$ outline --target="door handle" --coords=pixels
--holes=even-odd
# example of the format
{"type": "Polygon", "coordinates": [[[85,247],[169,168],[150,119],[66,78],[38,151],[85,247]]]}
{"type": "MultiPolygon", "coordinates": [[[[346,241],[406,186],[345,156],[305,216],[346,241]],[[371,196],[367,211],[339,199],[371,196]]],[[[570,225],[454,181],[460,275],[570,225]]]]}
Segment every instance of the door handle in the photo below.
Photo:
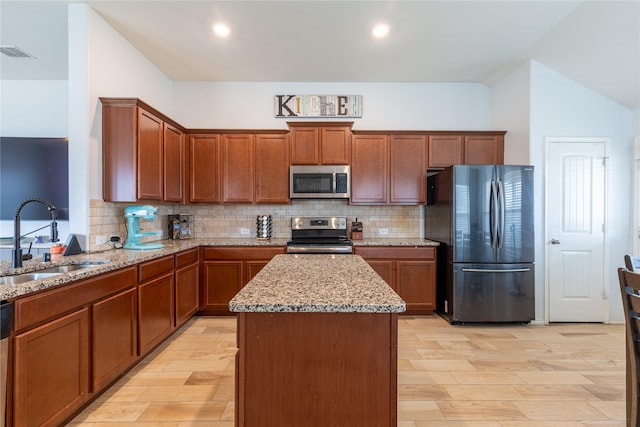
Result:
{"type": "Polygon", "coordinates": [[[556,245],[560,244],[560,241],[557,239],[552,239],[551,242],[552,245],[556,245]]]}

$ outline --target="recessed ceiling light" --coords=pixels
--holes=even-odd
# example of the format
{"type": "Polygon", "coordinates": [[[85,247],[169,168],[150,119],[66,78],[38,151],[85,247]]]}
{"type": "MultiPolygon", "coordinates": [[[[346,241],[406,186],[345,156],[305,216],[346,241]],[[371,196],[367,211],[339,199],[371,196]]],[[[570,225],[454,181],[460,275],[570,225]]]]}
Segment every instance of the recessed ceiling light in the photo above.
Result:
{"type": "Polygon", "coordinates": [[[376,38],[383,38],[387,36],[389,32],[390,28],[388,24],[383,23],[375,25],[372,29],[372,35],[376,38]]]}
{"type": "Polygon", "coordinates": [[[230,35],[231,31],[229,27],[225,24],[221,23],[215,23],[217,24],[213,24],[212,28],[214,33],[218,36],[221,37],[227,37],[230,35]]]}

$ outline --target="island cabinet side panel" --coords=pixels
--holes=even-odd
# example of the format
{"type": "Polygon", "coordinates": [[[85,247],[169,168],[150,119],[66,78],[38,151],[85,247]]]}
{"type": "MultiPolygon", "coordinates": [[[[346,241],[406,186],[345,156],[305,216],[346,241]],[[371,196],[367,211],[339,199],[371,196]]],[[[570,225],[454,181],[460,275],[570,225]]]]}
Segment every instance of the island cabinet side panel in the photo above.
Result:
{"type": "Polygon", "coordinates": [[[242,313],[238,317],[238,365],[236,390],[237,408],[236,426],[241,427],[363,427],[397,427],[397,313],[314,313],[265,312],[259,313],[242,313]]]}

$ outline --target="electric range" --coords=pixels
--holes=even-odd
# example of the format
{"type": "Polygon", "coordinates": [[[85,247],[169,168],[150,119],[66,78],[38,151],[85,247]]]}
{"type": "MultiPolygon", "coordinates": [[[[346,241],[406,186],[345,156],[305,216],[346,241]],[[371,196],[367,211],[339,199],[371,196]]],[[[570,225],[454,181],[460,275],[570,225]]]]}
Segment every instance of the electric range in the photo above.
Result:
{"type": "Polygon", "coordinates": [[[353,254],[353,245],[347,234],[347,217],[295,217],[291,219],[291,230],[292,238],[287,244],[287,253],[293,254],[297,253],[302,254],[353,254]]]}

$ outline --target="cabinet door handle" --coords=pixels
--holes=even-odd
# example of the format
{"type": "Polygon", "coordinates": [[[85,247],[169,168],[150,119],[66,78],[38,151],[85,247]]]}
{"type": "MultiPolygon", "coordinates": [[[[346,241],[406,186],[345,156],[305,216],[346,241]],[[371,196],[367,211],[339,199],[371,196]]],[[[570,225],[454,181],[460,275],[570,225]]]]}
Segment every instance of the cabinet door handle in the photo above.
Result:
{"type": "Polygon", "coordinates": [[[557,239],[552,239],[551,242],[552,245],[556,245],[560,244],[560,241],[557,239]]]}

